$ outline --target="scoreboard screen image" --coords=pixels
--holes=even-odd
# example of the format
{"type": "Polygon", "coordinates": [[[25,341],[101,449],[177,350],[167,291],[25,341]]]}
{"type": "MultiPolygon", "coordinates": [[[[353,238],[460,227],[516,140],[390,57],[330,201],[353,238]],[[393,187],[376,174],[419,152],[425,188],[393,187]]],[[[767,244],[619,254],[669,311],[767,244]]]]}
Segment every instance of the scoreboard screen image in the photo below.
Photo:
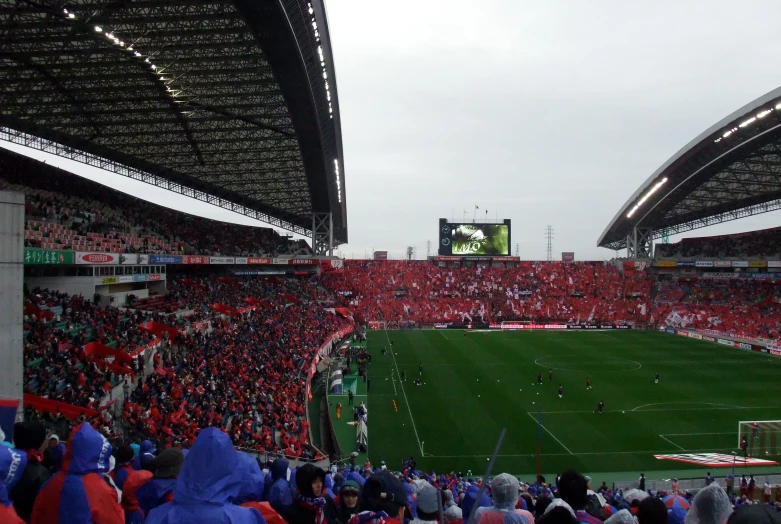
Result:
{"type": "Polygon", "coordinates": [[[455,223],[448,223],[446,219],[440,219],[440,230],[439,255],[444,256],[448,255],[471,256],[479,255],[510,256],[510,219],[506,220],[501,224],[455,223]]]}

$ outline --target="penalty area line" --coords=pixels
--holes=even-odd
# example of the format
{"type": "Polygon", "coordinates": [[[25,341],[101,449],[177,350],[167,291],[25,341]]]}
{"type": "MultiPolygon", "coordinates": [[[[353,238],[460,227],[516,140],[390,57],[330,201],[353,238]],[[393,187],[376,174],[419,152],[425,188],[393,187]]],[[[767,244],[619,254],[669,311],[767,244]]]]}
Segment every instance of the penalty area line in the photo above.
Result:
{"type": "MultiPolygon", "coordinates": [[[[540,427],[544,430],[570,454],[573,454],[558,438],[543,425],[540,422],[540,427]]],[[[527,412],[527,416],[528,415],[536,422],[538,422],[531,413],[527,412]]]]}
{"type": "Polygon", "coordinates": [[[671,440],[660,434],[658,436],[666,441],[671,444],[683,451],[686,451],[686,449],[680,446],[671,440]]]}

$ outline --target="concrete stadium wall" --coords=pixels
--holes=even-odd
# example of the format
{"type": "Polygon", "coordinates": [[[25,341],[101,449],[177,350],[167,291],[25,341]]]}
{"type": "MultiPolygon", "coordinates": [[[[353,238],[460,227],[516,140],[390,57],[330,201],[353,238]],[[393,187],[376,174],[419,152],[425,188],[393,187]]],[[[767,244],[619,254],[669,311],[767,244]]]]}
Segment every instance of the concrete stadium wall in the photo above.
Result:
{"type": "Polygon", "coordinates": [[[93,300],[96,289],[93,277],[66,277],[28,277],[26,281],[28,288],[32,289],[36,287],[52,289],[72,295],[80,295],[89,300],[93,300]]]}
{"type": "Polygon", "coordinates": [[[0,191],[0,298],[0,372],[0,398],[18,400],[17,421],[22,413],[23,383],[23,283],[24,228],[25,224],[24,205],[24,194],[16,192],[0,191]]]}

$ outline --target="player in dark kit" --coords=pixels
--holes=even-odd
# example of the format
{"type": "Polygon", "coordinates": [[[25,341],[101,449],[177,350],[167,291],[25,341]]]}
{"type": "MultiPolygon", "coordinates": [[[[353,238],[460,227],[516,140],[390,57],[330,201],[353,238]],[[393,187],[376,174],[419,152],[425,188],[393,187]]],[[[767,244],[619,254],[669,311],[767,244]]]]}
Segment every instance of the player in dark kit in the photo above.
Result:
{"type": "Polygon", "coordinates": [[[542,384],[543,378],[543,377],[542,373],[539,373],[538,376],[538,384],[542,384]]]}
{"type": "Polygon", "coordinates": [[[467,331],[465,329],[463,333],[464,337],[468,336],[467,335],[467,331]]]}
{"type": "Polygon", "coordinates": [[[401,375],[401,379],[402,381],[406,381],[406,371],[403,369],[402,368],[401,375]]]}
{"type": "Polygon", "coordinates": [[[658,384],[659,380],[659,376],[660,376],[659,372],[656,372],[655,375],[655,383],[658,384]]]}
{"type": "Polygon", "coordinates": [[[586,379],[586,390],[591,389],[590,379],[588,376],[586,379]]]}
{"type": "Polygon", "coordinates": [[[561,385],[559,385],[558,390],[558,395],[560,399],[563,397],[563,386],[561,385]]]}
{"type": "Polygon", "coordinates": [[[423,363],[419,364],[419,373],[421,376],[423,372],[423,368],[422,364],[423,363]]]}
{"type": "Polygon", "coordinates": [[[603,413],[604,401],[600,400],[595,410],[594,409],[594,413],[603,413]]]}
{"type": "Polygon", "coordinates": [[[549,381],[553,381],[553,373],[552,369],[549,369],[548,373],[549,379],[549,381]]]}

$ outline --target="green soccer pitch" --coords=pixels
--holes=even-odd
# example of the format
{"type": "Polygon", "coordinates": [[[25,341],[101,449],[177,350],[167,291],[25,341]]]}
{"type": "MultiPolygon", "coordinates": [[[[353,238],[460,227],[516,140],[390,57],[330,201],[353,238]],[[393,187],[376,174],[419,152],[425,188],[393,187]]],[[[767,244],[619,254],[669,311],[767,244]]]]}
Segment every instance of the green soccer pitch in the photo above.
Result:
{"type": "Polygon", "coordinates": [[[391,468],[400,467],[402,459],[414,456],[420,469],[428,471],[459,471],[483,474],[502,427],[508,430],[494,470],[533,475],[537,467],[537,413],[541,407],[541,470],[548,474],[572,467],[584,472],[620,472],[690,470],[694,465],[655,459],[654,454],[713,452],[730,454],[738,449],[738,421],[781,419],[781,359],[662,333],[642,331],[470,332],[466,337],[458,330],[427,330],[423,331],[377,331],[368,333],[370,391],[367,402],[369,417],[369,457],[376,466],[383,459],[391,468]],[[380,350],[394,340],[393,354],[383,356],[380,350]],[[602,414],[593,413],[600,399],[606,403],[602,414]],[[423,363],[422,386],[413,384],[423,363]],[[560,383],[564,387],[563,399],[556,394],[560,383]],[[543,385],[537,385],[537,373],[543,373],[543,385]],[[660,383],[654,384],[654,372],[660,372],[660,383]],[[406,371],[406,382],[398,380],[402,371],[406,371]],[[585,389],[587,375],[593,388],[585,389]],[[553,369],[553,382],[549,381],[548,370],[553,369]]]}

